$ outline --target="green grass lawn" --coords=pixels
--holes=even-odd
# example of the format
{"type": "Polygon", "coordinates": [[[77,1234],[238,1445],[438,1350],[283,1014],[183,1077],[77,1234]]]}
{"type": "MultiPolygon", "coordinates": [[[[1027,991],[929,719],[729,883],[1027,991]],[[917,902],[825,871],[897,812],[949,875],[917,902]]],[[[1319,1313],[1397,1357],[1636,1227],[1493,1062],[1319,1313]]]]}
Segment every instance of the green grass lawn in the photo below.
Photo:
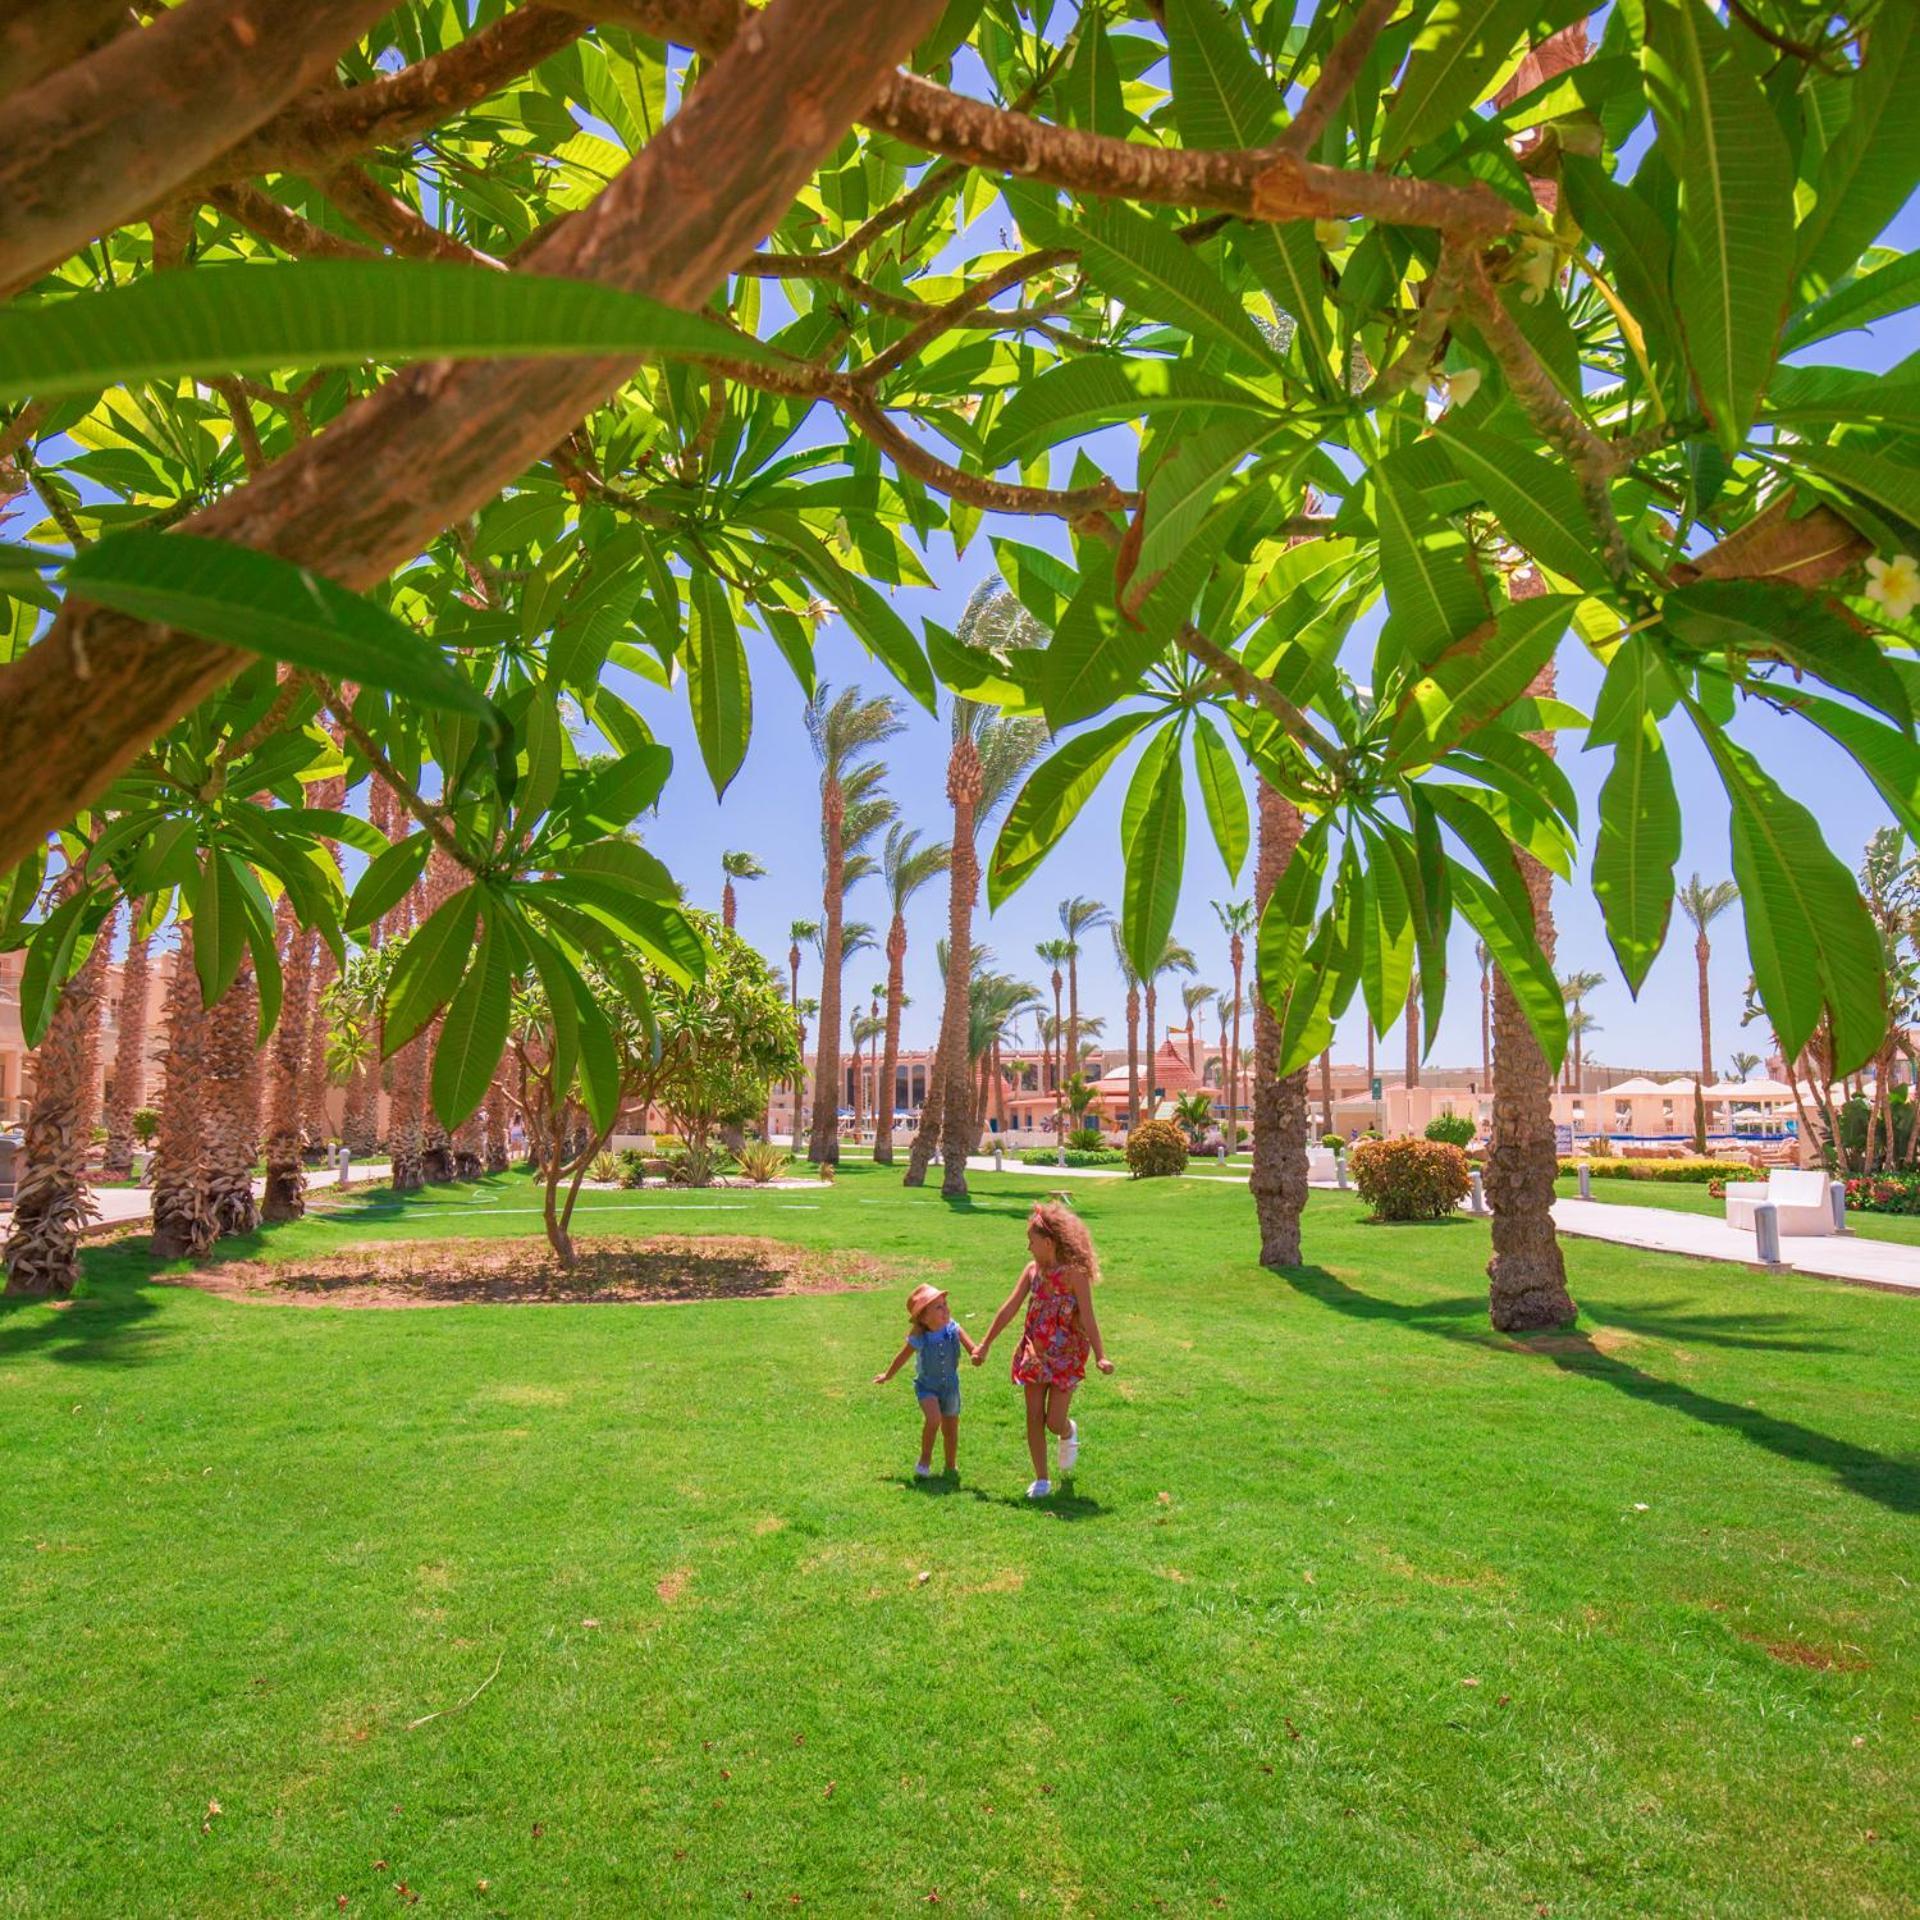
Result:
{"type": "MultiPolygon", "coordinates": [[[[1920,1510],[1920,1301],[1572,1240],[1565,1247],[1585,1337],[1525,1350],[1487,1331],[1482,1224],[1371,1227],[1346,1195],[1313,1197],[1307,1270],[1260,1271],[1247,1196],[1223,1184],[1077,1182],[1107,1263],[1100,1311],[1119,1371],[1081,1395],[1082,1466],[1061,1498],[1033,1506],[1007,1347],[968,1379],[959,1485],[911,1481],[918,1418],[906,1383],[868,1384],[900,1343],[903,1288],[661,1307],[566,1305],[365,1312],[234,1301],[150,1283],[137,1240],[89,1255],[90,1296],[63,1309],[0,1305],[0,1543],[0,1915],[316,1915],[418,1912],[526,1916],[760,1912],[1032,1914],[1896,1916],[1915,1910],[1920,1678],[1915,1539],[1920,1510]]],[[[1019,1270],[1031,1178],[982,1176],[964,1206],[853,1166],[833,1192],[589,1195],[581,1227],[750,1233],[945,1266],[956,1309],[978,1333],[1019,1270]]],[[[512,1178],[398,1202],[371,1193],[264,1238],[271,1256],[389,1237],[533,1231],[532,1191],[512,1178]]]]}
{"type": "MultiPolygon", "coordinates": [[[[1638,1181],[1595,1176],[1591,1182],[1592,1198],[1597,1202],[1626,1205],[1662,1207],[1725,1220],[1725,1201],[1709,1195],[1705,1186],[1682,1183],[1638,1181]]],[[[1920,1216],[1873,1213],[1850,1209],[1847,1222],[1849,1229],[1860,1238],[1920,1246],[1920,1216]]],[[[1563,1197],[1578,1197],[1578,1179],[1577,1175],[1561,1178],[1556,1184],[1556,1192],[1563,1197]]]]}

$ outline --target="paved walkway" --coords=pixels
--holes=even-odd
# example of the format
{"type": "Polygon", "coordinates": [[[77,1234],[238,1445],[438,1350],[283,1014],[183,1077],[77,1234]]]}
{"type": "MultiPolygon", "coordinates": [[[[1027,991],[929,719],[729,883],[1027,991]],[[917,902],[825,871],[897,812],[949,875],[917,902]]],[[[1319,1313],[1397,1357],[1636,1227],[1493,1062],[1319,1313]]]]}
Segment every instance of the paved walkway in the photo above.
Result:
{"type": "MultiPolygon", "coordinates": [[[[148,1187],[96,1187],[92,1193],[100,1216],[82,1231],[86,1236],[98,1235],[149,1219],[153,1194],[148,1187]]],[[[352,1166],[350,1186],[355,1187],[383,1182],[389,1171],[389,1162],[371,1162],[352,1166]]],[[[305,1178],[308,1191],[336,1185],[339,1177],[335,1168],[309,1169],[305,1178]]],[[[264,1195],[265,1180],[256,1180],[253,1184],[256,1195],[264,1195]]],[[[11,1203],[0,1203],[0,1218],[11,1214],[11,1203]]]]}
{"type": "MultiPolygon", "coordinates": [[[[1563,1233],[1664,1252],[1759,1267],[1753,1234],[1710,1217],[1672,1209],[1566,1198],[1554,1202],[1555,1226],[1563,1233]]],[[[1863,1238],[1851,1233],[1826,1237],[1782,1235],[1782,1268],[1920,1295],[1920,1247],[1863,1238]]],[[[1124,1169],[1031,1166],[1008,1160],[1002,1170],[1049,1179],[1128,1178],[1124,1169]]],[[[1245,1174],[1190,1172],[1187,1178],[1245,1186],[1245,1174]]],[[[969,1170],[993,1172],[992,1156],[971,1157],[969,1170]]],[[[1335,1183],[1323,1181],[1312,1184],[1331,1191],[1335,1183]]]]}

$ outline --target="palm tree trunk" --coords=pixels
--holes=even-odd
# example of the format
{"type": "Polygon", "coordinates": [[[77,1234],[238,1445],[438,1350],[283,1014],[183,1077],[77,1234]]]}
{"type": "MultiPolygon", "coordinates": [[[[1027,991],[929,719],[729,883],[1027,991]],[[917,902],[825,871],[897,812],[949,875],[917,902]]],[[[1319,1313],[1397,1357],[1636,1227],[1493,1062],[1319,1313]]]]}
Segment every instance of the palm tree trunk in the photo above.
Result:
{"type": "Polygon", "coordinates": [[[737,905],[735,889],[731,877],[727,877],[723,887],[722,906],[723,928],[734,931],[737,905]]]}
{"type": "Polygon", "coordinates": [[[1069,955],[1067,976],[1068,990],[1068,1022],[1066,1036],[1066,1059],[1068,1076],[1080,1072],[1078,993],[1077,988],[1077,942],[1073,942],[1075,950],[1069,955]]]}
{"type": "Polygon", "coordinates": [[[994,1114],[998,1121],[998,1134],[1004,1138],[1006,1131],[1006,1086],[1002,1063],[1002,1047],[997,1035],[992,1044],[991,1087],[994,1114]]]}
{"type": "Polygon", "coordinates": [[[1189,1068],[1198,1076],[1199,1070],[1197,1051],[1197,1034],[1198,1022],[1195,1012],[1190,1011],[1188,1018],[1187,1048],[1189,1068]]]}
{"type": "Polygon", "coordinates": [[[1051,977],[1054,1002],[1054,1023],[1051,1046],[1056,1128],[1056,1138],[1063,1138],[1066,1130],[1066,1083],[1069,1076],[1066,1050],[1067,1032],[1062,1022],[1062,976],[1056,966],[1051,977]]]}
{"type": "Polygon", "coordinates": [[[301,1097],[311,1038],[311,993],[318,934],[297,924],[288,897],[282,896],[277,917],[281,919],[284,990],[279,1019],[275,1031],[270,1076],[269,1115],[266,1146],[267,1176],[262,1216],[269,1224],[299,1219],[305,1212],[301,1097]]]}
{"type": "Polygon", "coordinates": [[[1333,1131],[1333,1099],[1331,1069],[1331,1045],[1320,1056],[1320,1071],[1323,1132],[1333,1131]]]}
{"type": "MultiPolygon", "coordinates": [[[[1576,1317],[1551,1214],[1558,1163],[1551,1097],[1551,1069],[1503,972],[1493,982],[1493,1105],[1484,1181],[1492,1218],[1493,1254],[1488,1266],[1492,1326],[1503,1332],[1536,1331],[1564,1324],[1576,1317]]],[[[1532,903],[1536,939],[1550,967],[1555,953],[1550,871],[1530,855],[1516,852],[1515,858],[1532,903]]],[[[1554,692],[1554,669],[1550,662],[1529,687],[1528,694],[1545,698],[1554,692]]],[[[1552,734],[1530,735],[1544,751],[1553,751],[1552,734]]],[[[1516,580],[1516,597],[1527,597],[1516,580]]]]}
{"type": "Polygon", "coordinates": [[[508,1172],[510,1162],[508,1131],[509,1103],[506,1094],[497,1080],[490,1088],[484,1104],[485,1128],[485,1171],[489,1176],[508,1172]]]}
{"type": "Polygon", "coordinates": [[[206,1017],[202,1064],[206,1088],[203,1127],[207,1187],[216,1233],[222,1236],[247,1235],[258,1229],[260,1214],[252,1183],[254,1164],[259,1157],[262,1078],[258,1032],[259,996],[251,958],[246,956],[226,993],[206,1017]]]}
{"type": "Polygon", "coordinates": [[[124,1178],[131,1172],[135,1140],[133,1116],[145,1103],[151,974],[151,935],[139,931],[144,901],[129,901],[129,942],[123,967],[111,1093],[104,1116],[107,1133],[102,1171],[108,1178],[124,1178]]]}
{"type": "Polygon", "coordinates": [[[1148,978],[1144,990],[1145,1038],[1144,1047],[1144,1097],[1146,1110],[1142,1118],[1150,1119],[1154,1117],[1155,1097],[1157,988],[1153,978],[1148,978]]]}
{"type": "Polygon", "coordinates": [[[154,1262],[201,1257],[216,1237],[206,1191],[203,1136],[205,1014],[196,973],[192,924],[181,926],[166,1008],[166,1051],[159,1105],[159,1124],[151,1173],[152,1223],[149,1251],[154,1262]]]}
{"type": "Polygon", "coordinates": [[[1128,1066],[1128,1130],[1141,1124],[1143,1117],[1140,1084],[1139,1031],[1141,1005],[1138,987],[1129,987],[1126,1003],[1128,1066]]]}
{"type": "Polygon", "coordinates": [[[925,1094],[914,1139],[909,1149],[907,1170],[903,1178],[903,1186],[916,1187],[924,1184],[926,1172],[937,1148],[943,1124],[946,1068],[943,1055],[937,1046],[928,1069],[925,1094]]]}
{"type": "Polygon", "coordinates": [[[1237,1150],[1240,1131],[1240,1110],[1244,1103],[1242,1064],[1242,1014],[1244,979],[1244,940],[1237,932],[1232,938],[1230,949],[1234,996],[1231,1048],[1228,1067],[1229,1146],[1231,1150],[1237,1150]]]}
{"type": "Polygon", "coordinates": [[[1704,1119],[1704,1087],[1711,1082],[1711,1024],[1709,978],[1710,946],[1703,926],[1697,935],[1695,948],[1697,972],[1698,1007],[1701,1041],[1701,1063],[1700,1086],[1703,1094],[1697,1106],[1696,1149],[1704,1155],[1706,1149],[1704,1119]]]}
{"type": "MultiPolygon", "coordinates": [[[[421,1119],[426,1077],[426,1035],[421,1031],[393,1054],[389,1071],[389,1106],[387,1131],[391,1189],[398,1194],[419,1191],[425,1184],[421,1119]]],[[[390,914],[387,930],[389,937],[403,937],[418,916],[418,885],[390,914]]]]}
{"type": "Polygon", "coordinates": [[[893,1165],[893,1130],[907,939],[903,914],[894,914],[887,939],[888,970],[884,1045],[876,1098],[876,1119],[874,1159],[876,1165],[893,1165]]]}
{"type": "MultiPolygon", "coordinates": [[[[79,1238],[82,1227],[99,1213],[88,1186],[87,1165],[97,1101],[98,1045],[116,911],[109,914],[84,962],[61,989],[55,1011],[35,1056],[35,1093],[26,1124],[23,1157],[4,1254],[8,1295],[49,1297],[70,1295],[80,1276],[79,1238]]],[[[70,873],[59,890],[63,900],[78,889],[78,875],[70,873]]]]}
{"type": "Polygon", "coordinates": [[[972,973],[971,921],[978,885],[978,861],[975,839],[976,812],[981,788],[981,766],[975,741],[963,735],[953,746],[948,769],[948,793],[954,816],[950,865],[949,946],[945,1001],[939,1046],[947,1064],[949,1082],[942,1119],[943,1197],[962,1197],[968,1192],[966,1162],[978,1139],[969,1087],[969,985],[972,973]]]}
{"type": "MultiPolygon", "coordinates": [[[[1302,1068],[1283,1078],[1277,1073],[1281,1030],[1272,1004],[1289,983],[1263,977],[1256,948],[1253,1021],[1254,1031],[1252,1168],[1249,1184],[1255,1203],[1261,1241],[1260,1260],[1267,1267],[1297,1267],[1302,1261],[1301,1223],[1308,1194],[1306,1069],[1302,1068]]],[[[1255,885],[1256,905],[1263,912],[1301,837],[1303,823],[1298,809],[1264,779],[1258,780],[1258,842],[1255,885]]]]}
{"type": "MultiPolygon", "coordinates": [[[[1410,986],[1405,1009],[1405,1086],[1409,1091],[1419,1086],[1420,1046],[1419,1000],[1416,991],[1410,986]]],[[[1409,1124],[1411,1124],[1411,1103],[1409,1103],[1409,1124]]]]}
{"type": "Polygon", "coordinates": [[[330,1137],[331,1124],[328,1106],[329,1083],[326,1064],[328,1025],[323,1008],[323,996],[338,975],[338,966],[332,951],[323,941],[316,942],[311,982],[307,1048],[300,1072],[300,1128],[303,1152],[324,1148],[330,1137]]]}
{"type": "Polygon", "coordinates": [[[807,1157],[816,1164],[838,1164],[840,1073],[839,1034],[841,1020],[844,888],[844,799],[838,779],[829,775],[822,785],[822,823],[826,865],[823,904],[824,935],[823,968],[817,1029],[819,1037],[814,1088],[815,1107],[807,1157]]]}

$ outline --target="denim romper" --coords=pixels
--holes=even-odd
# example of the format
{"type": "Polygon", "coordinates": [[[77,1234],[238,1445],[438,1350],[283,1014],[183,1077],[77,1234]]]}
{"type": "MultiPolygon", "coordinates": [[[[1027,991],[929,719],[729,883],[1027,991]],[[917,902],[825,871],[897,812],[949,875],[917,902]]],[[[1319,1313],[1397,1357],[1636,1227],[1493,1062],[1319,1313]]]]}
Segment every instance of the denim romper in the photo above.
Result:
{"type": "Polygon", "coordinates": [[[936,1398],[942,1416],[957,1416],[960,1411],[959,1361],[961,1349],[958,1324],[950,1320],[946,1326],[934,1332],[914,1332],[907,1341],[916,1354],[915,1399],[936,1398]]]}

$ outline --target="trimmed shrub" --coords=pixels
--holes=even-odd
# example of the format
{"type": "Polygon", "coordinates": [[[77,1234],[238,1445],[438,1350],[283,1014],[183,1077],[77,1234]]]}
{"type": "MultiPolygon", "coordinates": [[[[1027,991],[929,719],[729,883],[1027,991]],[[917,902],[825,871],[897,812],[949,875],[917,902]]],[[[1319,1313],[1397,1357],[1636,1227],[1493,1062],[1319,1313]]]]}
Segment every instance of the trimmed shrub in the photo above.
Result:
{"type": "Polygon", "coordinates": [[[1450,1108],[1431,1119],[1424,1129],[1425,1139],[1464,1148],[1474,1139],[1477,1131],[1476,1123],[1467,1116],[1456,1114],[1450,1108]]]}
{"type": "Polygon", "coordinates": [[[1070,1131],[1066,1137],[1066,1145],[1070,1151],[1077,1150],[1087,1152],[1107,1151],[1105,1137],[1099,1128],[1085,1127],[1070,1131]]]}
{"type": "Polygon", "coordinates": [[[1189,1148],[1185,1133],[1172,1122],[1151,1119],[1136,1127],[1128,1138],[1125,1158],[1135,1178],[1167,1177],[1185,1173],[1189,1157],[1189,1148]]]}
{"type": "MultiPolygon", "coordinates": [[[[1121,1150],[1102,1147],[1087,1149],[1068,1146],[1065,1151],[1065,1164],[1069,1167],[1102,1167],[1126,1165],[1129,1157],[1121,1150]]],[[[1051,1167],[1061,1164],[1053,1148],[1025,1149],[1015,1156],[1021,1164],[1037,1167],[1051,1167]]]]}
{"type": "MultiPolygon", "coordinates": [[[[1717,1180],[1745,1180],[1757,1177],[1748,1162],[1709,1158],[1690,1157],[1667,1159],[1605,1159],[1587,1162],[1590,1178],[1677,1184],[1707,1184],[1717,1180]]],[[[1576,1175],[1581,1161],[1565,1157],[1558,1163],[1561,1176],[1576,1175]]]]}
{"type": "Polygon", "coordinates": [[[1344,1136],[1334,1131],[1327,1131],[1321,1137],[1320,1143],[1323,1148],[1339,1152],[1347,1143],[1344,1136]]]}
{"type": "Polygon", "coordinates": [[[1357,1191],[1372,1209],[1374,1218],[1387,1221],[1423,1221],[1447,1218],[1470,1189],[1469,1164],[1460,1147],[1451,1143],[1407,1137],[1386,1141],[1361,1141],[1350,1150],[1348,1163],[1357,1191]]]}

